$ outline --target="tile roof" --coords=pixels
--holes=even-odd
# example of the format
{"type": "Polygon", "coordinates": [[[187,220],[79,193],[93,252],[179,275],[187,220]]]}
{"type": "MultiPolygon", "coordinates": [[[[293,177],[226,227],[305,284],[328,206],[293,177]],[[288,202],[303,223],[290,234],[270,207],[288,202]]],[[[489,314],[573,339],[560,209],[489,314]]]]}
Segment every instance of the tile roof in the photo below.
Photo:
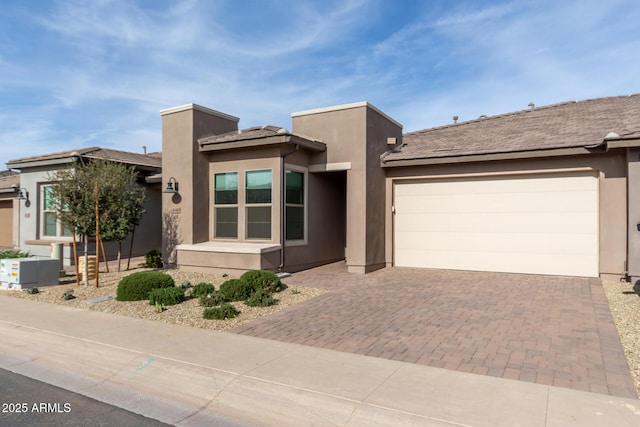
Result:
{"type": "Polygon", "coordinates": [[[233,147],[238,142],[243,142],[254,141],[257,146],[263,143],[257,140],[266,140],[273,137],[279,137],[286,138],[288,142],[293,142],[301,144],[308,148],[323,151],[326,147],[324,143],[316,139],[292,133],[284,128],[269,125],[265,125],[229,132],[223,134],[213,135],[201,138],[198,141],[201,147],[213,147],[217,146],[222,148],[233,147]]]}
{"type": "Polygon", "coordinates": [[[561,103],[454,124],[403,134],[403,145],[382,155],[383,163],[396,161],[453,157],[500,153],[522,152],[538,150],[581,147],[593,147],[602,144],[606,135],[613,132],[623,138],[640,132],[640,94],[611,97],[561,103]]]}
{"type": "Polygon", "coordinates": [[[233,142],[253,139],[266,138],[271,136],[284,135],[287,135],[291,133],[287,130],[276,126],[266,125],[268,126],[260,126],[229,132],[222,134],[205,137],[199,139],[199,143],[202,145],[207,144],[212,144],[228,142],[233,142]]]}
{"type": "Polygon", "coordinates": [[[14,188],[16,192],[20,185],[20,174],[10,171],[0,171],[0,189],[10,189],[14,188]]]}
{"type": "Polygon", "coordinates": [[[161,155],[157,153],[146,154],[129,152],[98,147],[90,147],[73,150],[69,150],[42,155],[27,157],[8,161],[7,166],[17,168],[27,163],[38,162],[44,162],[69,158],[78,155],[83,158],[106,159],[138,166],[145,166],[155,168],[161,168],[162,164],[161,155]]]}

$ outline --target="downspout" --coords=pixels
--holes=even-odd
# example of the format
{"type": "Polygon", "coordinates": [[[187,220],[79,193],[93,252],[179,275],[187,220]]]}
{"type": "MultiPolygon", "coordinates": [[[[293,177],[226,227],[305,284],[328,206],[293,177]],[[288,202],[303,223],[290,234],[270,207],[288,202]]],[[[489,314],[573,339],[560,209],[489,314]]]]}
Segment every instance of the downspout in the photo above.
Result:
{"type": "Polygon", "coordinates": [[[280,263],[277,271],[282,271],[285,261],[285,242],[286,238],[285,233],[285,227],[286,223],[285,219],[286,211],[286,183],[285,185],[286,173],[284,159],[299,150],[299,144],[295,144],[293,150],[285,153],[281,154],[281,169],[280,214],[280,242],[281,246],[280,263]]]}

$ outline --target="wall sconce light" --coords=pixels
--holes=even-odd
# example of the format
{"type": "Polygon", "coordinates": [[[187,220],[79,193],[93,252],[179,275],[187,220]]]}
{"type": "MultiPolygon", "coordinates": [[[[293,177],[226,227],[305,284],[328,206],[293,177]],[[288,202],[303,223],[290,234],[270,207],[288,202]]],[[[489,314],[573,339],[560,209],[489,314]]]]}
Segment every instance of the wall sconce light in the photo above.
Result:
{"type": "Polygon", "coordinates": [[[167,186],[165,190],[163,190],[163,193],[167,193],[172,194],[178,193],[178,189],[179,189],[178,183],[174,177],[170,177],[168,181],[167,186]]]}
{"type": "Polygon", "coordinates": [[[20,188],[16,197],[15,198],[15,199],[20,200],[29,200],[29,195],[28,191],[24,188],[20,188]]]}

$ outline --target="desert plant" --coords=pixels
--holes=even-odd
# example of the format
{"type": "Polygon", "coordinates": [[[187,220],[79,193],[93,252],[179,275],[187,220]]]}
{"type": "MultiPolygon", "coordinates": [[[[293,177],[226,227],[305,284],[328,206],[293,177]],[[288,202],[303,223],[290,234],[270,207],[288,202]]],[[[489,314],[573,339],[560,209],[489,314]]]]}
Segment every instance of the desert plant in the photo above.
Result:
{"type": "Polygon", "coordinates": [[[225,298],[223,294],[219,292],[213,292],[206,295],[199,296],[199,304],[204,307],[213,307],[218,306],[225,302],[225,298]]]}
{"type": "Polygon", "coordinates": [[[32,287],[34,288],[28,288],[24,290],[25,293],[30,294],[37,294],[39,293],[39,289],[36,287],[32,287]]]}
{"type": "Polygon", "coordinates": [[[190,294],[192,298],[198,298],[202,296],[205,296],[214,292],[215,292],[215,288],[213,284],[209,283],[202,282],[197,284],[191,289],[190,294]]]}
{"type": "Polygon", "coordinates": [[[239,279],[229,279],[223,283],[220,287],[220,292],[225,296],[226,300],[231,301],[242,301],[246,299],[252,295],[256,291],[251,285],[246,282],[239,279]]]}
{"type": "Polygon", "coordinates": [[[159,288],[151,290],[149,294],[149,304],[154,305],[158,303],[164,306],[174,305],[184,301],[184,290],[180,287],[168,287],[164,288],[159,288]]]}
{"type": "Polygon", "coordinates": [[[145,254],[145,266],[149,268],[163,268],[162,256],[161,252],[157,249],[153,249],[145,254]]]}
{"type": "Polygon", "coordinates": [[[234,306],[228,303],[224,303],[219,307],[206,308],[203,313],[203,318],[211,320],[221,320],[236,317],[239,312],[234,306]]]}
{"type": "Polygon", "coordinates": [[[153,271],[134,272],[123,278],[119,283],[117,288],[116,299],[119,301],[133,301],[149,299],[149,294],[153,289],[174,287],[175,283],[172,277],[165,273],[153,271]]]}
{"type": "Polygon", "coordinates": [[[158,301],[156,301],[155,304],[155,312],[158,313],[162,313],[164,310],[164,306],[158,301]]]}
{"type": "Polygon", "coordinates": [[[67,290],[62,294],[61,299],[66,300],[70,300],[76,298],[73,294],[73,290],[67,290]]]}
{"type": "Polygon", "coordinates": [[[269,292],[263,290],[259,290],[254,293],[244,301],[247,306],[256,307],[265,307],[277,304],[279,301],[275,300],[269,292]]]}
{"type": "Polygon", "coordinates": [[[184,290],[191,288],[192,286],[190,281],[184,281],[181,285],[182,289],[186,289],[184,290]]]}
{"type": "Polygon", "coordinates": [[[0,251],[0,259],[8,259],[23,258],[27,258],[32,256],[29,252],[25,252],[17,250],[2,250],[4,251],[0,251]]]}
{"type": "Polygon", "coordinates": [[[256,290],[262,290],[270,293],[279,292],[282,288],[282,283],[276,274],[270,271],[264,270],[250,270],[241,275],[240,280],[248,284],[256,290]]]}

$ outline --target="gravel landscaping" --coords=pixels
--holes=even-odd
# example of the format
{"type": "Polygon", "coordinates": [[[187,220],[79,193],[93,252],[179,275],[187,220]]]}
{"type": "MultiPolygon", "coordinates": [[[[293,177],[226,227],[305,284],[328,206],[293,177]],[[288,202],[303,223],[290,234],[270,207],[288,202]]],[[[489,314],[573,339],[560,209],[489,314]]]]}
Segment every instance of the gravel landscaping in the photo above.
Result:
{"type": "MultiPolygon", "coordinates": [[[[106,273],[101,271],[99,278],[99,287],[96,288],[92,280],[90,286],[77,286],[74,274],[60,279],[61,285],[40,287],[36,295],[17,290],[0,290],[0,294],[42,302],[59,304],[71,307],[87,309],[128,316],[221,331],[229,330],[256,319],[274,313],[322,294],[327,291],[301,286],[291,286],[273,295],[279,304],[267,307],[250,307],[241,302],[231,302],[241,312],[236,318],[221,320],[207,320],[202,318],[204,307],[200,306],[197,299],[189,299],[179,304],[165,307],[163,312],[157,313],[155,306],[149,305],[149,300],[125,302],[115,300],[117,285],[121,278],[134,272],[149,270],[144,268],[138,268],[127,271],[106,273]],[[76,298],[63,300],[62,295],[70,290],[76,298]],[[114,299],[95,303],[89,301],[110,296],[114,299]]],[[[228,278],[204,273],[192,273],[176,270],[162,270],[171,275],[178,286],[187,280],[193,285],[203,282],[213,283],[217,289],[228,278]]]]}
{"type": "Polygon", "coordinates": [[[626,359],[639,397],[640,397],[640,295],[634,291],[633,286],[627,282],[604,281],[603,285],[618,332],[626,359]]]}

